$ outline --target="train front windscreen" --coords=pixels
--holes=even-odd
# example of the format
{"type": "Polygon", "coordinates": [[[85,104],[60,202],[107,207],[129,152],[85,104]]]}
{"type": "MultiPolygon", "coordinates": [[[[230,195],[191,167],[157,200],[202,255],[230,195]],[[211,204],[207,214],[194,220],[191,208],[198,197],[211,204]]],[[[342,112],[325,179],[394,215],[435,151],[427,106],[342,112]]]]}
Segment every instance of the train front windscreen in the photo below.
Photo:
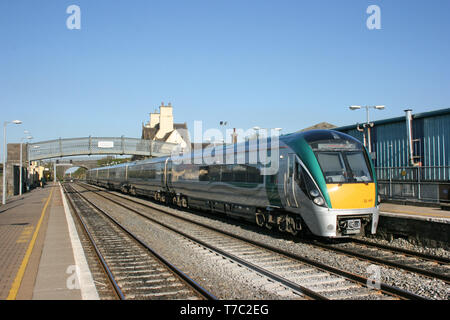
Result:
{"type": "Polygon", "coordinates": [[[316,151],[316,156],[325,178],[326,183],[350,183],[365,182],[363,183],[373,182],[372,174],[368,166],[364,153],[361,151],[316,151]]]}
{"type": "Polygon", "coordinates": [[[376,206],[376,187],[367,152],[364,147],[359,141],[337,132],[325,133],[320,132],[319,136],[311,137],[309,143],[313,150],[319,164],[325,180],[330,201],[333,209],[356,209],[371,208],[376,206]]]}

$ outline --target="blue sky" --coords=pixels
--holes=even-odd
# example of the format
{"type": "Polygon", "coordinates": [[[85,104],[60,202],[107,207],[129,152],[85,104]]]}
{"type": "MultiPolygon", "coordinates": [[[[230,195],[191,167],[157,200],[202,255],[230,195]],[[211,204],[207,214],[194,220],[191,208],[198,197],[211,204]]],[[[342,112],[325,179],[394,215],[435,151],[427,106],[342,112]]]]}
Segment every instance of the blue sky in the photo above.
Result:
{"type": "Polygon", "coordinates": [[[407,106],[417,113],[450,107],[450,18],[450,0],[380,1],[347,0],[343,1],[257,0],[195,0],[185,1],[163,0],[96,1],[58,0],[35,1],[3,0],[0,4],[0,95],[1,121],[19,119],[24,123],[20,126],[8,125],[8,142],[18,142],[25,129],[30,131],[35,141],[82,136],[117,136],[140,137],[141,125],[162,101],[173,104],[175,122],[186,122],[191,129],[195,120],[203,120],[203,128],[218,127],[219,120],[227,120],[230,126],[245,129],[255,126],[284,128],[282,133],[288,133],[325,121],[340,126],[365,121],[365,112],[348,110],[350,104],[371,105],[386,105],[385,111],[371,111],[371,120],[402,116],[407,106]],[[66,27],[67,7],[74,4],[81,8],[81,30],[70,30],[66,27]],[[378,5],[381,10],[381,30],[369,30],[365,24],[370,15],[365,12],[369,5],[378,5]]]}

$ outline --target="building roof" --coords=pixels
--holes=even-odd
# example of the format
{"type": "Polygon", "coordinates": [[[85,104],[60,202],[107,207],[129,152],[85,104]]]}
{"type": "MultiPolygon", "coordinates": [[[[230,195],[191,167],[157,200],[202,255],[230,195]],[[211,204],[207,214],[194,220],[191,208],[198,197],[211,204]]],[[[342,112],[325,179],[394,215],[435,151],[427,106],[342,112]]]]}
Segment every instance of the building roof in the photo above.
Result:
{"type": "Polygon", "coordinates": [[[302,132],[311,130],[322,129],[332,129],[336,128],[336,126],[332,124],[326,122],[323,122],[319,123],[310,127],[303,129],[302,129],[296,132],[302,132]]]}
{"type": "MultiPolygon", "coordinates": [[[[412,115],[413,119],[417,119],[437,116],[450,114],[450,108],[445,108],[447,109],[441,109],[433,111],[414,114],[412,115]]],[[[406,121],[405,116],[400,116],[402,117],[397,117],[379,120],[377,121],[371,121],[373,122],[375,126],[380,125],[398,122],[402,122],[406,121]]],[[[334,130],[341,131],[345,131],[349,130],[356,129],[357,125],[358,124],[352,124],[354,125],[350,125],[339,127],[334,128],[334,130]]]]}
{"type": "Polygon", "coordinates": [[[141,139],[152,140],[154,140],[155,136],[159,129],[159,124],[158,124],[153,128],[144,126],[143,124],[142,127],[142,134],[141,139]]]}

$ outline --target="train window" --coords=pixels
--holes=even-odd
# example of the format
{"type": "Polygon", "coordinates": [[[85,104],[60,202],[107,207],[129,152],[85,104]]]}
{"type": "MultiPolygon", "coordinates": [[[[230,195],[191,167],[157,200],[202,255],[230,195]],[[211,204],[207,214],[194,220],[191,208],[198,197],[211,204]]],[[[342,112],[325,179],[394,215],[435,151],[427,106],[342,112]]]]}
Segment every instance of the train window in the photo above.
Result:
{"type": "Polygon", "coordinates": [[[302,176],[301,175],[301,165],[296,161],[295,160],[295,165],[294,176],[297,181],[300,181],[302,176]]]}
{"type": "Polygon", "coordinates": [[[288,173],[289,177],[292,177],[294,173],[294,165],[296,162],[295,155],[293,154],[289,154],[288,161],[288,173]]]}
{"type": "Polygon", "coordinates": [[[233,166],[231,165],[223,165],[221,171],[221,181],[224,182],[229,182],[233,181],[233,166]]]}
{"type": "Polygon", "coordinates": [[[358,182],[367,182],[372,181],[372,176],[368,168],[367,162],[362,152],[347,152],[345,153],[353,178],[358,182]]]}
{"type": "Polygon", "coordinates": [[[129,170],[129,177],[133,179],[137,178],[137,171],[135,166],[132,166],[129,170]]]}
{"type": "Polygon", "coordinates": [[[137,166],[136,169],[136,176],[138,179],[142,179],[143,177],[143,173],[142,166],[137,166]]]}
{"type": "Polygon", "coordinates": [[[154,179],[155,177],[155,172],[151,164],[143,166],[142,171],[142,178],[145,179],[154,179]]]}
{"type": "Polygon", "coordinates": [[[263,183],[263,179],[264,177],[265,176],[261,175],[260,169],[256,167],[248,166],[247,169],[247,181],[250,183],[256,183],[260,184],[263,183]]]}
{"type": "Polygon", "coordinates": [[[220,165],[211,165],[210,167],[209,165],[209,171],[208,173],[209,177],[209,181],[214,182],[220,181],[221,175],[220,169],[220,165]]]}
{"type": "Polygon", "coordinates": [[[306,181],[305,176],[307,173],[303,171],[301,171],[298,173],[300,178],[297,181],[298,184],[301,190],[309,197],[308,189],[306,185],[306,181]]]}
{"type": "Polygon", "coordinates": [[[247,182],[247,170],[245,166],[243,165],[234,165],[233,168],[233,181],[238,182],[247,182]]]}
{"type": "Polygon", "coordinates": [[[344,161],[340,152],[317,152],[317,158],[321,167],[327,183],[337,183],[346,182],[346,170],[344,161]]]}
{"type": "Polygon", "coordinates": [[[266,175],[266,184],[276,184],[277,182],[277,175],[266,175]]]}
{"type": "Polygon", "coordinates": [[[337,152],[317,152],[316,154],[321,168],[324,174],[327,183],[366,182],[373,181],[369,168],[368,162],[362,151],[357,151],[341,152],[335,151],[337,152]]]}

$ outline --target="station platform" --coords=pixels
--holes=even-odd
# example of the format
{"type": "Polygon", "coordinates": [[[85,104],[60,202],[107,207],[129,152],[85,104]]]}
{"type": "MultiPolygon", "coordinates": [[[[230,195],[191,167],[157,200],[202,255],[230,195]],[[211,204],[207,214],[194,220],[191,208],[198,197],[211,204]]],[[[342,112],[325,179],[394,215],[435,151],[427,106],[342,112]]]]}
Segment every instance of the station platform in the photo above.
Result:
{"type": "Polygon", "coordinates": [[[409,205],[405,205],[389,203],[380,203],[380,215],[385,215],[401,217],[408,218],[420,219],[430,221],[445,223],[450,223],[450,211],[446,210],[443,210],[438,207],[430,207],[409,205]]]}
{"type": "MultiPolygon", "coordinates": [[[[0,207],[0,300],[98,300],[99,297],[82,248],[72,216],[69,210],[60,184],[49,183],[45,188],[37,188],[23,195],[8,199],[7,204],[0,207]]],[[[443,242],[448,240],[450,221],[450,212],[434,208],[382,203],[380,207],[380,230],[389,230],[395,225],[397,229],[388,232],[404,232],[408,235],[423,229],[420,233],[427,234],[443,234],[443,242]],[[429,230],[424,230],[425,223],[429,230]]]]}
{"type": "Polygon", "coordinates": [[[64,198],[60,184],[49,183],[45,188],[37,188],[23,195],[8,199],[7,204],[0,206],[0,300],[65,300],[98,299],[98,295],[94,285],[74,223],[64,198]]]}

